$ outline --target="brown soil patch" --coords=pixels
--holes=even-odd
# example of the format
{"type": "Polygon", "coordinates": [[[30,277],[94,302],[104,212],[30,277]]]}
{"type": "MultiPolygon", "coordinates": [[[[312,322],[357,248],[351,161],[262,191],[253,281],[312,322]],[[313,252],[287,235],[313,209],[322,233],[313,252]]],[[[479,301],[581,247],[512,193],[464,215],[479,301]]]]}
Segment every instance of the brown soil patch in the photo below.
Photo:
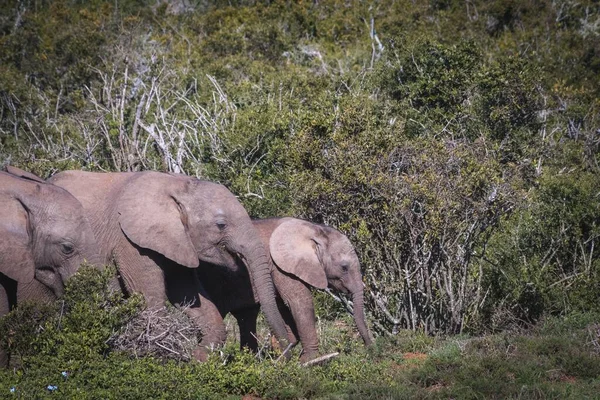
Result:
{"type": "Polygon", "coordinates": [[[404,360],[408,360],[412,361],[421,362],[425,361],[427,358],[427,354],[423,353],[415,352],[410,352],[408,353],[404,353],[403,356],[404,360]]]}
{"type": "Polygon", "coordinates": [[[271,348],[277,351],[281,352],[282,350],[276,337],[275,336],[271,336],[270,339],[271,348]]]}
{"type": "Polygon", "coordinates": [[[334,327],[342,329],[349,329],[349,325],[347,322],[339,320],[337,320],[333,322],[334,327]]]}
{"type": "Polygon", "coordinates": [[[412,352],[402,354],[404,363],[392,363],[391,368],[398,370],[404,370],[417,367],[423,364],[425,360],[429,357],[424,353],[412,352]]]}
{"type": "Polygon", "coordinates": [[[447,387],[447,385],[443,383],[440,382],[426,388],[427,391],[432,392],[436,392],[447,387]]]}
{"type": "Polygon", "coordinates": [[[577,382],[576,378],[575,377],[563,374],[560,378],[561,383],[562,382],[573,383],[573,384],[577,382]]]}
{"type": "Polygon", "coordinates": [[[577,379],[574,377],[566,374],[560,370],[551,370],[546,372],[547,376],[547,379],[554,382],[560,382],[569,383],[573,384],[577,382],[577,379]]]}

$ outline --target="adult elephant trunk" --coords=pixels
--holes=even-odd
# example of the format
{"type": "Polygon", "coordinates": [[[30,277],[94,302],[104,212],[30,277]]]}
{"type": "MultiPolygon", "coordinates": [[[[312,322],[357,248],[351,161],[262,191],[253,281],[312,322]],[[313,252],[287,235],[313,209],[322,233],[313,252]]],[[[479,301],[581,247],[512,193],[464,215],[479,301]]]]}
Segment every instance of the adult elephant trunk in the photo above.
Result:
{"type": "Polygon", "coordinates": [[[367,346],[373,343],[373,338],[367,326],[365,317],[364,306],[364,294],[362,289],[352,292],[354,320],[360,334],[364,342],[367,346]]]}
{"type": "Polygon", "coordinates": [[[95,268],[100,270],[104,270],[106,266],[104,261],[100,254],[99,249],[95,248],[91,248],[93,249],[89,249],[89,255],[85,258],[85,262],[89,265],[95,268]]]}
{"type": "Polygon", "coordinates": [[[51,287],[56,297],[60,297],[64,296],[65,286],[71,277],[72,278],[77,272],[82,264],[85,263],[95,268],[102,269],[103,265],[98,250],[89,248],[83,251],[81,256],[74,257],[68,263],[58,270],[57,275],[53,275],[50,277],[42,276],[39,280],[51,287]]]}
{"type": "Polygon", "coordinates": [[[275,289],[271,273],[272,267],[272,262],[260,240],[258,235],[254,228],[250,227],[249,229],[243,229],[246,237],[236,243],[242,243],[241,247],[238,251],[243,257],[263,312],[270,328],[277,338],[282,349],[286,349],[288,345],[287,334],[284,321],[277,307],[275,289]]]}

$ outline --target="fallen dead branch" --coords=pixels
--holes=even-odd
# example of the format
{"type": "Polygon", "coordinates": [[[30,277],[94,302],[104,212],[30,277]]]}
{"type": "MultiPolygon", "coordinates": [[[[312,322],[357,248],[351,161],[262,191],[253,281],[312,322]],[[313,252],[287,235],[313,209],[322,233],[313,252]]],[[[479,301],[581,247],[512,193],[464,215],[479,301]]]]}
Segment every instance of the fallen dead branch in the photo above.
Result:
{"type": "Polygon", "coordinates": [[[314,359],[309,361],[302,364],[303,367],[308,367],[316,365],[320,365],[325,363],[339,355],[339,352],[334,352],[314,359]]]}
{"type": "Polygon", "coordinates": [[[283,352],[275,361],[275,363],[277,363],[283,358],[289,359],[290,357],[289,353],[290,351],[297,343],[289,343],[288,345],[283,352]]]}

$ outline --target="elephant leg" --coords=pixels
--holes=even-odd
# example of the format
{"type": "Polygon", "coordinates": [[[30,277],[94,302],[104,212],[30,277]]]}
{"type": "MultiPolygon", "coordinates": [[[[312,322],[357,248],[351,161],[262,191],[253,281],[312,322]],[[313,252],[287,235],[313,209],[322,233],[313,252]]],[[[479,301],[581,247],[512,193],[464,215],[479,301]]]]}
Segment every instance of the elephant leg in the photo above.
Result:
{"type": "MultiPolygon", "coordinates": [[[[240,335],[240,348],[243,349],[245,347],[249,349],[254,353],[258,352],[257,323],[258,315],[260,311],[260,307],[258,306],[245,308],[240,310],[232,311],[232,315],[235,317],[239,327],[240,335]]],[[[284,320],[289,343],[295,346],[298,342],[298,333],[292,315],[281,299],[278,298],[277,305],[284,320]]],[[[279,345],[275,339],[274,346],[279,345]]]]}
{"type": "Polygon", "coordinates": [[[0,273],[0,316],[4,315],[8,313],[16,306],[17,302],[17,282],[11,279],[0,273]]]}
{"type": "MultiPolygon", "coordinates": [[[[0,317],[6,315],[10,310],[8,298],[8,295],[5,288],[0,281],[0,317]]],[[[0,346],[0,368],[7,367],[9,360],[8,355],[4,349],[0,346]]]]}
{"type": "Polygon", "coordinates": [[[209,349],[224,345],[227,337],[226,327],[222,316],[220,312],[208,295],[208,294],[198,281],[200,302],[200,307],[196,308],[190,308],[188,314],[196,321],[198,321],[203,333],[201,345],[209,349]]]}
{"type": "Polygon", "coordinates": [[[295,325],[299,339],[302,344],[302,351],[300,359],[303,363],[314,358],[318,355],[318,339],[316,329],[316,320],[311,290],[302,282],[279,273],[274,274],[274,279],[279,292],[288,308],[292,318],[293,323],[292,327],[295,325]]]}
{"type": "Polygon", "coordinates": [[[257,320],[260,308],[257,304],[256,306],[234,311],[232,313],[238,323],[240,334],[240,349],[245,347],[256,353],[258,350],[258,343],[256,335],[257,333],[257,320]]]}
{"type": "Polygon", "coordinates": [[[185,306],[185,312],[195,325],[200,328],[202,335],[202,339],[198,348],[194,350],[194,357],[200,361],[205,361],[208,356],[208,351],[216,346],[220,346],[225,343],[227,334],[226,327],[221,314],[198,279],[194,270],[190,269],[183,269],[179,266],[173,266],[169,268],[165,268],[169,298],[172,303],[185,306]]]}
{"type": "Polygon", "coordinates": [[[168,298],[165,282],[165,272],[159,266],[171,262],[163,256],[150,250],[140,248],[129,242],[116,245],[115,252],[115,257],[121,279],[128,293],[138,293],[142,294],[149,309],[164,307],[168,298]]]}
{"type": "Polygon", "coordinates": [[[295,346],[299,340],[299,335],[297,327],[293,317],[288,307],[282,299],[277,299],[277,304],[280,312],[284,320],[289,342],[295,346]]]}
{"type": "Polygon", "coordinates": [[[0,283],[0,318],[8,313],[9,313],[10,309],[8,299],[8,295],[4,287],[5,286],[0,283]]]}

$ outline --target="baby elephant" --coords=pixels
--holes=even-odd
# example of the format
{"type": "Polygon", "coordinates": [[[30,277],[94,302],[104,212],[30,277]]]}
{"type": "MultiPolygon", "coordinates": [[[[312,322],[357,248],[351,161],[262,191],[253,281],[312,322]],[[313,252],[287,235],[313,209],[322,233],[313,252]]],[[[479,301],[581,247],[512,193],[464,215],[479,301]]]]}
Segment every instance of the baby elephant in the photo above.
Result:
{"type": "MultiPolygon", "coordinates": [[[[0,317],[7,313],[20,302],[27,300],[36,301],[48,301],[62,294],[65,282],[73,275],[84,261],[99,265],[99,255],[97,245],[89,223],[84,216],[81,204],[65,190],[45,182],[36,176],[13,167],[7,167],[11,173],[0,171],[0,317]]],[[[5,365],[8,359],[0,348],[0,366],[5,365]]]]}
{"type": "MultiPolygon", "coordinates": [[[[297,343],[299,338],[302,344],[301,362],[310,360],[318,356],[318,341],[311,288],[324,289],[329,287],[343,293],[351,294],[354,306],[354,319],[361,337],[366,345],[372,344],[372,337],[367,327],[364,312],[363,285],[358,258],[348,238],[337,230],[329,227],[294,218],[274,218],[253,221],[275,265],[272,271],[273,279],[280,298],[287,307],[281,307],[282,314],[287,324],[290,343],[297,343]]],[[[256,351],[258,346],[256,338],[256,323],[259,310],[258,301],[253,293],[249,278],[243,267],[236,272],[224,272],[214,268],[198,268],[198,274],[211,299],[224,317],[230,311],[239,324],[241,345],[256,351]]]]}

